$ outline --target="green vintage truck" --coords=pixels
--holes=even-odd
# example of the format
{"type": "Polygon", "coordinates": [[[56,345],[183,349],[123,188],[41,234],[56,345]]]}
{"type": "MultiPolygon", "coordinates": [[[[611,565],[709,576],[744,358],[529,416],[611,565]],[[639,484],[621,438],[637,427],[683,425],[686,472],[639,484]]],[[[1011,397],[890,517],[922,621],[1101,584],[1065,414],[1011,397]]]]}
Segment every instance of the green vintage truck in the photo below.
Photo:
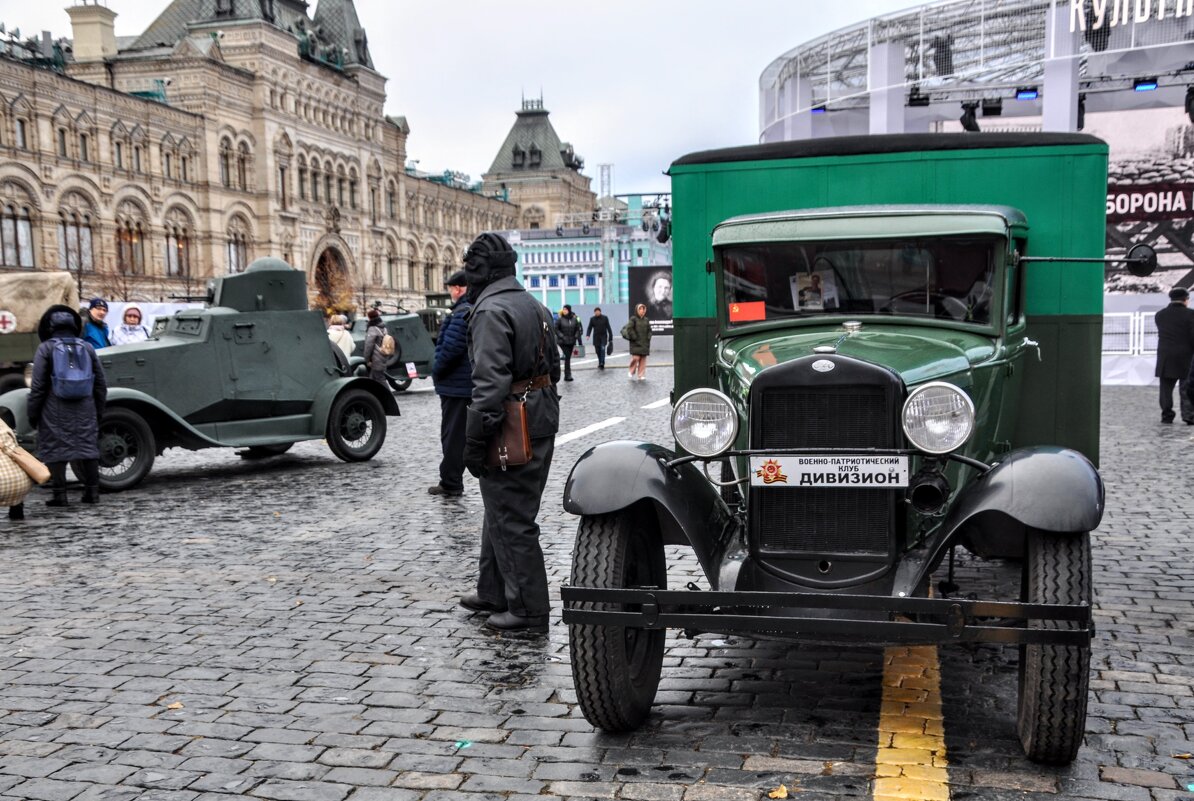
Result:
{"type": "MultiPolygon", "coordinates": [[[[584,453],[567,479],[564,508],[580,517],[570,585],[562,588],[577,698],[588,721],[607,731],[633,730],[647,717],[660,679],[665,629],[868,643],[1000,642],[1020,648],[1018,726],[1025,753],[1037,762],[1066,763],[1075,757],[1085,730],[1092,619],[1091,536],[1103,516],[1104,490],[1097,469],[1107,146],[1086,134],[965,134],[855,136],[693,153],[672,164],[675,253],[675,381],[671,444],[609,442],[584,453]],[[1015,597],[972,600],[953,587],[952,553],[959,546],[981,557],[1020,560],[1023,590],[1015,597]],[[710,588],[668,590],[664,544],[692,547],[710,588]],[[948,557],[947,597],[932,597],[931,577],[948,557]]],[[[1132,252],[1132,270],[1149,270],[1148,252],[1132,252]]]]}

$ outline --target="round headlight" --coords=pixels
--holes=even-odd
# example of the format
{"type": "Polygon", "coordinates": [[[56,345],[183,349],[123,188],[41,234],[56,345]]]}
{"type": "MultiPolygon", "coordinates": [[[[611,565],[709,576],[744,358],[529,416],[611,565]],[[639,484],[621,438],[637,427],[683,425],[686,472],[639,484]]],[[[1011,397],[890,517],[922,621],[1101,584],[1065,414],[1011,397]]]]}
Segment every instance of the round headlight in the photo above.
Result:
{"type": "Polygon", "coordinates": [[[683,395],[673,408],[671,419],[671,429],[678,445],[691,454],[700,457],[708,458],[716,456],[728,449],[733,443],[738,433],[738,416],[729,398],[717,390],[701,388],[692,390],[683,395]]]}
{"type": "Polygon", "coordinates": [[[954,385],[943,382],[932,382],[916,388],[908,397],[904,405],[902,416],[903,428],[908,439],[916,449],[932,454],[945,454],[960,448],[972,435],[975,425],[975,415],[973,403],[965,393],[954,385]]]}

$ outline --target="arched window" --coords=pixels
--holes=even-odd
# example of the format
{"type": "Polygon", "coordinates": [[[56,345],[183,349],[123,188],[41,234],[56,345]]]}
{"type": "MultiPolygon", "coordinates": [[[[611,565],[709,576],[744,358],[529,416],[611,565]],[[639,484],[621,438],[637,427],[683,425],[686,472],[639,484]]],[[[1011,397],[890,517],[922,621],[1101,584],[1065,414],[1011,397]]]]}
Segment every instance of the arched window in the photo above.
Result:
{"type": "Polygon", "coordinates": [[[391,288],[395,288],[398,277],[397,253],[396,248],[393,243],[389,242],[387,244],[385,274],[385,286],[391,288]]]}
{"type": "Polygon", "coordinates": [[[315,202],[319,202],[320,192],[320,166],[318,161],[313,160],[311,164],[311,199],[315,202]]]}
{"type": "Polygon", "coordinates": [[[232,218],[229,224],[227,232],[227,260],[229,273],[241,273],[247,267],[249,254],[249,231],[247,223],[239,215],[232,218]]]}
{"type": "Polygon", "coordinates": [[[229,139],[225,138],[221,140],[219,154],[219,176],[221,184],[226,187],[231,187],[231,143],[229,139]]]}
{"type": "Polygon", "coordinates": [[[247,178],[250,159],[249,149],[246,143],[242,142],[238,145],[237,154],[237,184],[239,189],[244,190],[248,190],[248,183],[247,178]]]}
{"type": "Polygon", "coordinates": [[[144,226],[140,209],[135,204],[125,201],[120,204],[116,213],[116,265],[118,272],[126,274],[143,275],[145,270],[144,226]]]}
{"type": "Polygon", "coordinates": [[[28,206],[10,202],[0,205],[0,266],[31,268],[35,266],[33,257],[31,211],[28,206]]]}
{"type": "Polygon", "coordinates": [[[168,276],[186,277],[191,275],[191,222],[189,216],[182,211],[176,208],[167,213],[165,220],[165,258],[166,272],[168,276]]]}
{"type": "Polygon", "coordinates": [[[396,200],[396,193],[394,185],[392,183],[387,185],[386,195],[387,211],[388,216],[392,219],[396,217],[397,213],[396,200]]]}
{"type": "Polygon", "coordinates": [[[58,241],[60,269],[75,273],[94,272],[94,259],[92,243],[92,212],[88,206],[76,199],[78,195],[67,198],[68,202],[59,212],[58,241]]]}
{"type": "Polygon", "coordinates": [[[298,182],[299,196],[300,200],[307,200],[307,183],[308,173],[305,158],[300,155],[298,161],[298,182]]]}

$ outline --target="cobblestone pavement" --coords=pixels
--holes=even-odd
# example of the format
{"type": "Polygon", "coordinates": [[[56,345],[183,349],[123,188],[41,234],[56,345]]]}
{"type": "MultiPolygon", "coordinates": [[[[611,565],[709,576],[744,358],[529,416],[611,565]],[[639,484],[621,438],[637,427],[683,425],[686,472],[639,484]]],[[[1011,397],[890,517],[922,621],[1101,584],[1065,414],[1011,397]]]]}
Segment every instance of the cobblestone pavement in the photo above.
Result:
{"type": "MultiPolygon", "coordinates": [[[[565,628],[555,619],[549,638],[504,637],[487,632],[454,601],[473,582],[481,505],[473,482],[459,501],[427,496],[436,478],[438,403],[422,382],[405,395],[383,451],[368,464],[341,464],[320,442],[302,443],[285,456],[249,464],[228,451],[165,454],[140,489],[103,498],[102,506],[48,510],[34,497],[26,523],[0,523],[0,798],[57,801],[214,801],[242,796],[265,799],[379,801],[590,798],[678,801],[759,799],[783,782],[797,798],[870,798],[874,793],[884,649],[786,645],[723,637],[671,638],[656,711],[642,732],[618,737],[596,734],[580,714],[571,685],[565,628]]],[[[1097,638],[1087,744],[1072,767],[1043,769],[1024,760],[1015,736],[1016,654],[996,647],[940,648],[942,701],[951,796],[956,799],[1190,799],[1194,762],[1175,757],[1194,751],[1194,581],[1191,577],[1188,470],[1194,429],[1159,425],[1152,388],[1106,388],[1104,395],[1103,462],[1110,507],[1096,539],[1097,638]]],[[[622,437],[667,441],[667,405],[642,408],[667,397],[670,370],[655,364],[646,383],[627,382],[621,369],[578,369],[576,382],[564,385],[562,434],[620,416],[626,420],[559,445],[541,519],[550,578],[556,586],[567,576],[575,519],[560,510],[563,481],[576,458],[595,442],[622,437]]],[[[670,550],[672,585],[698,577],[695,562],[670,550]]],[[[962,561],[963,593],[978,565],[962,561]]]]}

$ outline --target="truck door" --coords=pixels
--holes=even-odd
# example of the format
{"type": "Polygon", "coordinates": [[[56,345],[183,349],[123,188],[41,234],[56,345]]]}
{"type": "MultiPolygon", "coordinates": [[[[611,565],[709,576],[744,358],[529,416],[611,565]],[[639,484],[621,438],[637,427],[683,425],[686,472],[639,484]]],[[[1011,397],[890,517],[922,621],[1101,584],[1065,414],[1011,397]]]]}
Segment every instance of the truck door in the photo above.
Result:
{"type": "Polygon", "coordinates": [[[239,314],[215,318],[215,337],[220,356],[222,379],[225,385],[225,398],[230,401],[230,419],[243,419],[268,416],[278,390],[277,359],[275,344],[271,342],[269,316],[262,314],[239,314]]]}

